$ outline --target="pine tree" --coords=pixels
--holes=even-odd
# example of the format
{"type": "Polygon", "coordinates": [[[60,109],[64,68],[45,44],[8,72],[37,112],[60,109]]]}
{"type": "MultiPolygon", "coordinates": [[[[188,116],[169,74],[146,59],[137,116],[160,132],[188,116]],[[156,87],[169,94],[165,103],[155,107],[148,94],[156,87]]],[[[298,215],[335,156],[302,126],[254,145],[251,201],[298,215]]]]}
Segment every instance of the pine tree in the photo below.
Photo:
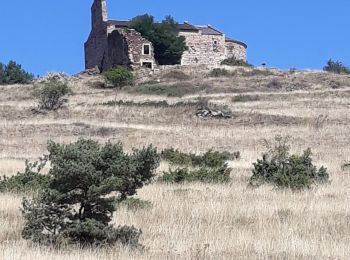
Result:
{"type": "Polygon", "coordinates": [[[36,198],[23,201],[23,211],[25,219],[25,226],[23,232],[23,237],[41,243],[60,244],[64,241],[70,243],[78,243],[82,245],[93,244],[112,244],[119,241],[128,244],[137,244],[141,231],[133,227],[114,227],[109,224],[112,218],[116,202],[123,200],[136,193],[137,189],[150,182],[159,163],[159,157],[156,151],[152,146],[134,151],[130,154],[125,153],[121,143],[116,144],[108,143],[103,146],[92,140],[80,140],[75,143],[64,145],[50,142],[48,146],[49,155],[48,156],[51,166],[49,173],[51,177],[49,188],[39,193],[36,198]]]}

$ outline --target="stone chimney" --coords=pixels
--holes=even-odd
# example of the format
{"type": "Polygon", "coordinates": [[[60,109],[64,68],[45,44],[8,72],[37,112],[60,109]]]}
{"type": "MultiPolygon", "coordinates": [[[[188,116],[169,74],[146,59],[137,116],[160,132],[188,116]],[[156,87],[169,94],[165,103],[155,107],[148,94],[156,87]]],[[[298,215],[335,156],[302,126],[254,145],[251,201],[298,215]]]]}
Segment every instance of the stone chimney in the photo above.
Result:
{"type": "Polygon", "coordinates": [[[92,29],[96,29],[100,27],[104,22],[107,22],[107,13],[106,0],[94,0],[94,2],[91,8],[92,18],[92,29]]]}

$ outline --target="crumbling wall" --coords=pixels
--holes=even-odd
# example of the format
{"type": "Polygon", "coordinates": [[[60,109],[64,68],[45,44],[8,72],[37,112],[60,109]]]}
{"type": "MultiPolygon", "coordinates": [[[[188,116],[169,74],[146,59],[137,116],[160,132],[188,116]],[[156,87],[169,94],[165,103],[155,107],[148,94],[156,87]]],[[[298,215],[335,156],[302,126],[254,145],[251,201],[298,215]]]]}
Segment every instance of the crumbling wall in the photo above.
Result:
{"type": "Polygon", "coordinates": [[[130,66],[129,51],[128,43],[127,42],[124,36],[120,31],[116,30],[108,34],[108,46],[106,54],[103,61],[104,62],[103,66],[103,70],[107,70],[117,65],[119,65],[130,66]]]}
{"type": "Polygon", "coordinates": [[[247,60],[247,55],[245,46],[244,46],[241,44],[233,42],[226,42],[226,54],[227,58],[235,57],[237,59],[242,60],[246,62],[247,60]]]}
{"type": "Polygon", "coordinates": [[[154,56],[154,49],[152,43],[146,39],[142,37],[140,33],[132,29],[119,29],[119,32],[121,32],[125,38],[126,41],[128,46],[129,58],[132,67],[141,67],[143,62],[148,62],[152,63],[152,68],[155,68],[156,64],[156,62],[154,56]],[[149,54],[143,54],[143,46],[145,45],[149,45],[149,54]]]}

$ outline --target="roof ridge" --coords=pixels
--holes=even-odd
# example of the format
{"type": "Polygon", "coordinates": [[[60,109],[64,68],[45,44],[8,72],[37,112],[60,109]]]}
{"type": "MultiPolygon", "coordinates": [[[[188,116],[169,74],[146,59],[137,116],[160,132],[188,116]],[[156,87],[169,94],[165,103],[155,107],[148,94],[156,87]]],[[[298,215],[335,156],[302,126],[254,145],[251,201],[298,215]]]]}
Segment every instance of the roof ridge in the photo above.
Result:
{"type": "Polygon", "coordinates": [[[212,26],[213,25],[208,24],[208,26],[207,24],[208,28],[215,30],[216,32],[220,32],[218,33],[225,34],[221,31],[220,31],[212,26]]]}

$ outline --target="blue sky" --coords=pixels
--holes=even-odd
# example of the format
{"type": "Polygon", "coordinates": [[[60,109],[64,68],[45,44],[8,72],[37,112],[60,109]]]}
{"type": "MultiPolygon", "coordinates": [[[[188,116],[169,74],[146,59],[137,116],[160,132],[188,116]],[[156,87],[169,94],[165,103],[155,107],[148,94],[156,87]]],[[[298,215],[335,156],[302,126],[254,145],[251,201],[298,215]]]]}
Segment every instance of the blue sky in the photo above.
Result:
{"type": "MultiPolygon", "coordinates": [[[[210,24],[225,32],[230,37],[246,42],[248,46],[248,56],[249,62],[259,66],[264,61],[270,66],[285,69],[292,68],[321,69],[329,58],[342,61],[350,67],[350,0],[344,0],[248,0],[218,0],[214,1],[204,0],[178,0],[174,1],[160,0],[107,0],[109,19],[128,19],[140,14],[148,13],[154,15],[159,20],[170,13],[179,22],[188,21],[194,24],[210,24]]],[[[44,74],[49,71],[62,71],[73,74],[84,69],[84,60],[83,43],[87,39],[90,28],[90,7],[93,0],[64,0],[56,1],[32,0],[28,1],[22,0],[1,0],[0,29],[0,62],[7,62],[10,58],[22,64],[24,68],[38,75],[44,74]]]]}

